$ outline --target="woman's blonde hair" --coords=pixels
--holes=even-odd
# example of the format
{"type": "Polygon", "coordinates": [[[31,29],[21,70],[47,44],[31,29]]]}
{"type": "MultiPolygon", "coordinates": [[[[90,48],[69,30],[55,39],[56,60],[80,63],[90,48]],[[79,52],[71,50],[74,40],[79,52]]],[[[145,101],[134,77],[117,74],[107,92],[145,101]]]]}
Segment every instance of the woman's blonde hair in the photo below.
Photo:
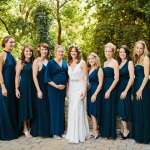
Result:
{"type": "Polygon", "coordinates": [[[112,52],[115,52],[116,48],[116,46],[115,45],[111,43],[107,43],[105,46],[105,49],[108,47],[112,49],[112,52]]]}
{"type": "Polygon", "coordinates": [[[100,59],[96,53],[92,52],[87,56],[87,64],[88,70],[91,69],[91,65],[89,63],[88,58],[89,56],[93,56],[95,60],[95,64],[96,68],[100,67],[101,65],[100,63],[100,59]]]}
{"type": "Polygon", "coordinates": [[[140,40],[136,42],[134,47],[133,60],[134,64],[141,64],[143,62],[144,58],[144,57],[148,55],[148,50],[145,42],[141,40],[140,40]],[[136,53],[136,48],[137,44],[142,44],[143,46],[143,53],[139,58],[138,55],[136,53]]]}

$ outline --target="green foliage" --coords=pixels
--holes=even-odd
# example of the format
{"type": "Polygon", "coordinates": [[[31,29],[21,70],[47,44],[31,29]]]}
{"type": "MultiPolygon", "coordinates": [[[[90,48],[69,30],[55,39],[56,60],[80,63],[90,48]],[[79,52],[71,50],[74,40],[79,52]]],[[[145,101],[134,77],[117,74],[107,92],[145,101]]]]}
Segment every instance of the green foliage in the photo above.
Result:
{"type": "Polygon", "coordinates": [[[40,4],[40,5],[36,7],[34,11],[32,12],[33,20],[33,33],[32,35],[34,36],[33,39],[34,44],[37,45],[40,43],[46,43],[50,46],[51,52],[51,56],[53,56],[53,51],[52,51],[54,48],[55,44],[52,40],[52,39],[50,35],[50,28],[53,22],[52,10],[45,4],[40,4]]]}
{"type": "Polygon", "coordinates": [[[150,36],[150,9],[149,11],[150,1],[143,0],[145,1],[135,0],[130,1],[128,0],[122,0],[124,1],[118,0],[106,0],[108,1],[103,1],[103,3],[100,2],[96,2],[97,6],[97,17],[98,21],[95,32],[94,39],[94,48],[101,58],[103,62],[104,60],[104,45],[109,42],[111,42],[116,45],[117,49],[118,48],[122,45],[127,45],[132,51],[136,41],[141,39],[145,41],[149,48],[150,36]]]}

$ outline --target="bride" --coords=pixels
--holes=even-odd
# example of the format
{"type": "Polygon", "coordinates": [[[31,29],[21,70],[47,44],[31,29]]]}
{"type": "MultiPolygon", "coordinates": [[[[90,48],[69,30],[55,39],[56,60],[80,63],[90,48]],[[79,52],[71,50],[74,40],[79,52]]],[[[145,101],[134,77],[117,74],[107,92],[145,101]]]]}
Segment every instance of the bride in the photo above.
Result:
{"type": "Polygon", "coordinates": [[[69,48],[68,57],[68,65],[69,82],[67,96],[69,99],[68,119],[68,130],[66,135],[66,139],[68,139],[71,143],[75,143],[84,142],[89,136],[89,129],[86,111],[84,103],[86,95],[87,87],[87,67],[85,61],[82,60],[80,51],[81,51],[79,47],[75,45],[71,45],[69,48]]]}

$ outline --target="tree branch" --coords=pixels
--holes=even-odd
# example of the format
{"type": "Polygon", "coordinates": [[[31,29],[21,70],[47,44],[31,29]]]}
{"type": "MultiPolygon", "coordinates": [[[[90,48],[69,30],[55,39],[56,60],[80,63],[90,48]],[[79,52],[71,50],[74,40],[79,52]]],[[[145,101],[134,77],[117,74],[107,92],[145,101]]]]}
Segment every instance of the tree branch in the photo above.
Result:
{"type": "Polygon", "coordinates": [[[1,17],[0,20],[2,22],[6,29],[9,35],[10,35],[10,32],[6,24],[2,19],[1,17]]]}
{"type": "Polygon", "coordinates": [[[32,6],[31,8],[30,6],[26,13],[25,20],[26,21],[27,21],[31,10],[32,10],[32,6]]]}
{"type": "Polygon", "coordinates": [[[63,7],[66,3],[70,1],[71,0],[65,0],[65,2],[56,9],[58,10],[63,7]]]}

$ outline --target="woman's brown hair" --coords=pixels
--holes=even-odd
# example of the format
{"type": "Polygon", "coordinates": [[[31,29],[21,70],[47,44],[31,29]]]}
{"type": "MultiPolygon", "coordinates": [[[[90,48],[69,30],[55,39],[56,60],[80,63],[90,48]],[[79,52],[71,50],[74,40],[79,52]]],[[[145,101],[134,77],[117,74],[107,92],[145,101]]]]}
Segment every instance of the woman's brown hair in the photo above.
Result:
{"type": "Polygon", "coordinates": [[[76,56],[77,60],[77,65],[81,60],[82,58],[81,51],[80,47],[76,46],[78,45],[71,45],[70,47],[69,45],[68,58],[68,65],[72,65],[71,64],[73,60],[71,56],[71,54],[70,54],[72,49],[75,48],[77,53],[77,58],[76,56]]]}
{"type": "Polygon", "coordinates": [[[29,48],[32,52],[32,55],[30,59],[30,61],[32,64],[35,58],[34,53],[33,52],[34,52],[33,48],[29,45],[25,45],[27,46],[22,47],[21,58],[20,56],[21,63],[23,67],[27,67],[25,65],[25,57],[24,52],[26,48],[29,48]]]}
{"type": "MultiPolygon", "coordinates": [[[[124,49],[124,50],[126,54],[126,59],[129,60],[127,61],[132,60],[130,53],[130,52],[129,48],[125,45],[122,45],[119,50],[120,53],[120,50],[121,48],[124,49]]],[[[117,59],[119,66],[121,64],[122,60],[119,55],[119,53],[118,54],[117,59]]]]}
{"type": "Polygon", "coordinates": [[[5,42],[6,44],[9,40],[9,39],[13,38],[14,40],[14,37],[9,35],[7,36],[5,36],[2,42],[2,47],[5,48],[5,42]]]}
{"type": "Polygon", "coordinates": [[[38,53],[38,57],[41,57],[41,51],[40,53],[41,47],[48,49],[46,50],[48,50],[47,57],[49,57],[50,49],[48,44],[46,43],[42,43],[38,45],[37,49],[38,53]]]}

